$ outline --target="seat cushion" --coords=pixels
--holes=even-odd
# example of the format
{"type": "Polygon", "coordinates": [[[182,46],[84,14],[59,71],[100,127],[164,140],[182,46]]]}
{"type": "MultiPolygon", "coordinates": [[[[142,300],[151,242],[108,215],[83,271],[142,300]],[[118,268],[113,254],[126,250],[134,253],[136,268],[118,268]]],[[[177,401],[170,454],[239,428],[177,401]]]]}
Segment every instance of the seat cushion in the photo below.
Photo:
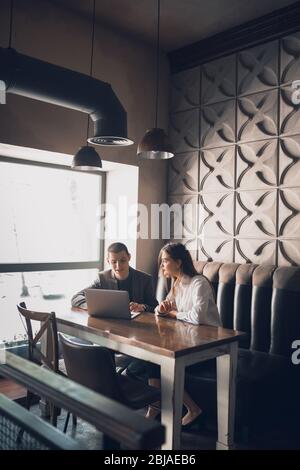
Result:
{"type": "Polygon", "coordinates": [[[133,379],[125,375],[118,375],[118,377],[122,391],[127,400],[129,406],[134,409],[139,409],[144,407],[150,404],[160,400],[160,390],[154,387],[148,385],[141,381],[133,379]]]}
{"type": "Polygon", "coordinates": [[[242,380],[248,383],[254,383],[259,382],[260,384],[265,383],[271,385],[282,381],[284,377],[288,378],[293,376],[293,367],[290,358],[278,355],[266,353],[266,352],[255,351],[244,349],[239,349],[237,375],[238,381],[242,380]]]}
{"type": "MultiPolygon", "coordinates": [[[[283,356],[245,349],[240,348],[238,354],[237,379],[238,382],[242,381],[249,383],[261,383],[265,382],[270,384],[274,384],[278,381],[282,381],[285,376],[288,379],[294,377],[296,379],[295,368],[292,364],[290,359],[283,356]]],[[[193,365],[187,368],[187,380],[191,379],[196,381],[209,380],[216,380],[216,360],[210,360],[205,362],[193,365]]]]}
{"type": "MultiPolygon", "coordinates": [[[[282,356],[262,352],[243,349],[239,349],[237,370],[236,411],[237,423],[256,427],[264,425],[271,426],[280,426],[284,423],[288,424],[295,415],[300,413],[294,406],[297,395],[300,391],[300,378],[296,367],[292,365],[290,359],[282,356]]],[[[212,360],[188,368],[186,376],[186,387],[194,399],[216,419],[216,361],[212,360]]]]}

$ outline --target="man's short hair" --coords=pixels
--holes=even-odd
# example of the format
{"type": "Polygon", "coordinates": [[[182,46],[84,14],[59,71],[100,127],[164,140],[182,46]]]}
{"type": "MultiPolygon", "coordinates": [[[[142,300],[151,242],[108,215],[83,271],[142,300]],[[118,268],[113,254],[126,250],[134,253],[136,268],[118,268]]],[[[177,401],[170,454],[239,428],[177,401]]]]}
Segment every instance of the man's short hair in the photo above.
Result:
{"type": "Polygon", "coordinates": [[[107,250],[108,253],[118,253],[122,251],[125,251],[129,256],[129,252],[127,246],[124,244],[119,242],[115,242],[110,245],[107,250]]]}

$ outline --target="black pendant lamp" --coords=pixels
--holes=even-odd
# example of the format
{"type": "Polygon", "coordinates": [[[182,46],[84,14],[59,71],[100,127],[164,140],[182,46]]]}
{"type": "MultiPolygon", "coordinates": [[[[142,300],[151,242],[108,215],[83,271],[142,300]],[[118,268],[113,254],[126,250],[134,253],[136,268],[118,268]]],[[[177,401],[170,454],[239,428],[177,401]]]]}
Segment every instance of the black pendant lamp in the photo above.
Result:
{"type": "Polygon", "coordinates": [[[72,164],[72,168],[75,169],[85,171],[99,171],[102,167],[102,163],[101,159],[99,155],[93,147],[87,145],[81,147],[77,152],[73,158],[72,164]]]}
{"type": "Polygon", "coordinates": [[[158,117],[158,106],[159,84],[159,66],[160,32],[160,0],[158,0],[157,9],[157,27],[156,62],[156,96],[155,100],[156,104],[155,113],[155,127],[146,131],[146,132],[138,146],[137,152],[137,156],[143,159],[148,159],[159,160],[168,159],[174,157],[173,147],[172,146],[167,135],[163,129],[157,127],[158,117]]]}
{"type": "MultiPolygon", "coordinates": [[[[75,155],[73,159],[71,167],[74,169],[84,171],[100,171],[102,167],[102,162],[100,157],[96,150],[92,147],[87,144],[86,146],[82,146],[75,155]]],[[[93,56],[94,44],[95,22],[95,12],[96,0],[94,0],[93,5],[93,14],[92,37],[91,55],[90,68],[90,75],[92,78],[93,56]]],[[[87,117],[87,143],[89,136],[89,114],[87,117]]]]}

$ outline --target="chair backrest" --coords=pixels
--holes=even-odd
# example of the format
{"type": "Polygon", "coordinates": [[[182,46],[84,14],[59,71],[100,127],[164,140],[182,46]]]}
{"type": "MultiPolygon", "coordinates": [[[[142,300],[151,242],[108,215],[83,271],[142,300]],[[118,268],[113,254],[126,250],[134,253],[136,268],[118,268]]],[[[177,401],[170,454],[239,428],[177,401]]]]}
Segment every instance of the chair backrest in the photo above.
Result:
{"type": "Polygon", "coordinates": [[[115,370],[115,366],[113,352],[106,348],[99,346],[79,344],[61,334],[59,334],[64,359],[68,377],[78,383],[119,402],[126,404],[126,400],[120,388],[120,384],[115,370]]]}
{"type": "Polygon", "coordinates": [[[58,339],[55,312],[40,312],[28,310],[25,303],[22,302],[16,306],[20,314],[25,320],[26,326],[25,328],[28,336],[28,360],[39,363],[48,367],[57,373],[58,370],[58,362],[59,358],[58,339]],[[35,335],[33,332],[32,321],[37,321],[41,322],[41,327],[35,335]],[[45,334],[45,343],[46,347],[44,352],[37,345],[45,334]]]}

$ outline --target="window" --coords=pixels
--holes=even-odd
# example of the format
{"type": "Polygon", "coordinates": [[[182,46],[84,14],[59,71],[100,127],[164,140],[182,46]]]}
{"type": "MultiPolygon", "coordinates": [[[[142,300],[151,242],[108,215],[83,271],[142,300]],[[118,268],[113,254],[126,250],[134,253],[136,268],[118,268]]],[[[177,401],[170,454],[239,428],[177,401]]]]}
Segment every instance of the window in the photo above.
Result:
{"type": "Polygon", "coordinates": [[[43,271],[35,272],[9,273],[0,273],[0,319],[1,331],[0,342],[11,343],[22,341],[25,337],[25,329],[16,308],[17,303],[24,301],[28,307],[40,311],[53,311],[57,313],[62,309],[65,309],[71,298],[75,293],[91,284],[97,277],[98,269],[75,269],[73,270],[43,271]]]}
{"type": "Polygon", "coordinates": [[[1,340],[11,341],[23,335],[24,331],[16,310],[16,304],[23,299],[29,305],[43,305],[50,310],[54,310],[64,303],[78,290],[88,285],[96,278],[97,272],[103,265],[103,240],[98,236],[102,229],[99,225],[100,221],[97,217],[99,204],[104,203],[105,173],[97,174],[75,171],[64,166],[18,160],[2,157],[0,161],[0,215],[1,219],[0,242],[0,302],[1,340]]]}

